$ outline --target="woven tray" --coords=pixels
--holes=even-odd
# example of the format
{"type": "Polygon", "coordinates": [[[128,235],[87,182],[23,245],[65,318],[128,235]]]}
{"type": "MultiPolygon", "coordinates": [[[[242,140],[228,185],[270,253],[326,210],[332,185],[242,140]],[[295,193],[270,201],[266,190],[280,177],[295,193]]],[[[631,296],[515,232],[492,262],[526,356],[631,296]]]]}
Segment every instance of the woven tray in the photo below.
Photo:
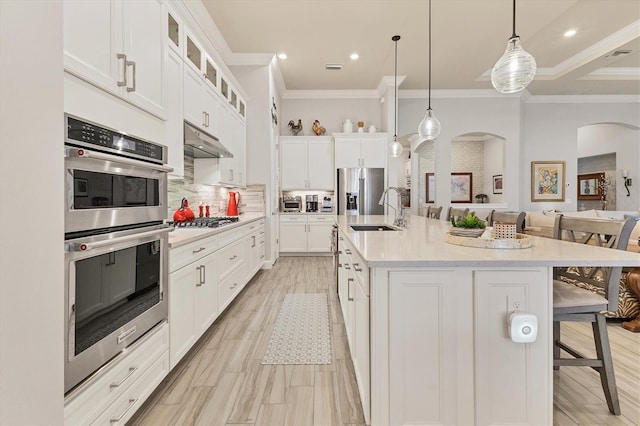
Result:
{"type": "Polygon", "coordinates": [[[499,249],[524,249],[532,246],[532,237],[524,234],[516,234],[516,238],[510,239],[496,239],[474,238],[456,236],[446,232],[445,236],[445,240],[447,243],[457,245],[469,247],[499,249]]]}

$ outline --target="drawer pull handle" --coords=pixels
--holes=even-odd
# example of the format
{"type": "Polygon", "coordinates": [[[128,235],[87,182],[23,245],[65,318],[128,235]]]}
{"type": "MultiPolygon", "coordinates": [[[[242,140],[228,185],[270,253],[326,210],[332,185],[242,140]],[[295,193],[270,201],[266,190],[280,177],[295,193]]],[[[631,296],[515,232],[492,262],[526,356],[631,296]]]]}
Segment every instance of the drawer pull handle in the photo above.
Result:
{"type": "Polygon", "coordinates": [[[261,254],[260,259],[264,259],[264,257],[266,256],[262,255],[261,254]]]}
{"type": "Polygon", "coordinates": [[[230,256],[229,260],[233,260],[237,258],[237,255],[235,255],[231,257],[230,256]]]}
{"type": "Polygon", "coordinates": [[[347,288],[348,292],[347,297],[348,301],[354,301],[354,299],[355,298],[351,297],[351,287],[350,283],[354,281],[354,279],[352,278],[348,278],[347,284],[347,288]]]}
{"type": "Polygon", "coordinates": [[[345,249],[345,253],[349,255],[352,254],[351,250],[349,249],[345,249]]]}
{"type": "Polygon", "coordinates": [[[192,253],[195,254],[203,251],[207,249],[203,247],[201,247],[197,250],[193,250],[192,253]]]}
{"type": "Polygon", "coordinates": [[[138,368],[137,366],[133,367],[130,367],[129,370],[128,374],[119,382],[117,383],[111,383],[110,385],[110,389],[116,388],[122,385],[138,368]]]}
{"type": "Polygon", "coordinates": [[[352,268],[348,265],[350,264],[344,264],[344,268],[349,270],[352,268]]]}
{"type": "Polygon", "coordinates": [[[233,286],[230,287],[230,290],[232,290],[237,287],[238,284],[236,283],[234,283],[233,286]]]}
{"type": "Polygon", "coordinates": [[[354,263],[353,266],[355,271],[358,272],[362,272],[362,268],[359,267],[359,263],[354,263]]]}
{"type": "Polygon", "coordinates": [[[118,418],[112,418],[110,419],[110,423],[117,423],[121,421],[129,410],[135,405],[138,400],[138,398],[130,398],[129,400],[129,404],[127,407],[118,418]]]}

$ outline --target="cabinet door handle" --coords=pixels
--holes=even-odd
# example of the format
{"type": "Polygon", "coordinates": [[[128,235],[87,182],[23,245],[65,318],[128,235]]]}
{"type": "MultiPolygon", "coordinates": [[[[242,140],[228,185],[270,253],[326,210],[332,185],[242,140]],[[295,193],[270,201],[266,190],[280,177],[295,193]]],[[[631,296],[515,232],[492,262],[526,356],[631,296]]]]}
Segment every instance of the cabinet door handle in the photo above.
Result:
{"type": "Polygon", "coordinates": [[[206,127],[206,113],[204,110],[202,113],[202,126],[205,127],[206,127]]]}
{"type": "Polygon", "coordinates": [[[126,414],[135,404],[138,400],[137,398],[130,398],[129,400],[129,404],[119,417],[110,419],[110,423],[117,423],[121,421],[122,419],[126,414]]]}
{"type": "Polygon", "coordinates": [[[127,76],[126,72],[127,62],[126,55],[124,54],[118,53],[117,55],[117,59],[119,60],[123,59],[122,65],[123,65],[122,69],[123,75],[123,79],[122,81],[118,81],[117,84],[120,87],[127,86],[127,76]]]}
{"type": "Polygon", "coordinates": [[[201,284],[206,284],[206,267],[205,265],[201,265],[201,284]]]}
{"type": "Polygon", "coordinates": [[[253,245],[250,247],[253,247],[251,248],[256,247],[256,237],[254,236],[250,237],[253,239],[253,245]]]}
{"type": "Polygon", "coordinates": [[[264,259],[264,257],[266,256],[262,255],[261,254],[260,259],[264,259]]]}
{"type": "Polygon", "coordinates": [[[209,127],[210,127],[210,114],[207,112],[206,114],[207,122],[206,126],[209,127]]]}
{"type": "Polygon", "coordinates": [[[345,253],[348,255],[351,255],[352,253],[350,249],[345,249],[345,253]]]}
{"type": "Polygon", "coordinates": [[[201,247],[197,250],[192,250],[193,255],[194,254],[204,251],[207,248],[201,247]]]}
{"type": "Polygon", "coordinates": [[[348,270],[349,270],[352,268],[348,265],[350,264],[345,263],[347,264],[344,264],[344,268],[348,270]]]}
{"type": "Polygon", "coordinates": [[[127,86],[127,92],[132,92],[136,91],[136,65],[135,61],[126,61],[126,66],[131,66],[132,68],[132,80],[133,82],[132,87],[127,86]]]}
{"type": "Polygon", "coordinates": [[[230,256],[229,260],[233,260],[237,258],[237,255],[235,255],[231,257],[230,256]]]}
{"type": "Polygon", "coordinates": [[[110,389],[116,388],[122,385],[138,368],[137,366],[133,366],[129,368],[128,373],[125,377],[118,382],[116,383],[111,383],[110,385],[110,389]]]}
{"type": "Polygon", "coordinates": [[[353,278],[348,278],[347,286],[348,294],[348,301],[354,301],[354,298],[351,297],[351,282],[355,281],[354,280],[353,278]]]}
{"type": "Polygon", "coordinates": [[[237,285],[239,284],[235,283],[230,287],[230,290],[232,290],[237,287],[237,285]]]}
{"type": "Polygon", "coordinates": [[[353,266],[355,271],[358,272],[362,272],[362,268],[359,267],[359,263],[354,263],[353,266]]]}
{"type": "Polygon", "coordinates": [[[196,287],[198,287],[202,285],[202,275],[201,266],[197,266],[196,268],[196,272],[197,270],[199,275],[198,280],[197,284],[196,282],[196,287]]]}

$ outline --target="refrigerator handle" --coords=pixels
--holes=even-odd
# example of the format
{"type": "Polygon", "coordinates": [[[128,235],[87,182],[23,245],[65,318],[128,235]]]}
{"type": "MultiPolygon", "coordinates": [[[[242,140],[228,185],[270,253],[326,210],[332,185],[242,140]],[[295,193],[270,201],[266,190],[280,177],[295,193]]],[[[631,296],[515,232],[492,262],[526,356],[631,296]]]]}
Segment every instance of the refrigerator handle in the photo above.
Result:
{"type": "Polygon", "coordinates": [[[359,199],[357,202],[358,214],[361,215],[368,214],[365,211],[365,206],[367,205],[366,190],[366,181],[364,176],[360,176],[358,180],[358,191],[359,199]]]}

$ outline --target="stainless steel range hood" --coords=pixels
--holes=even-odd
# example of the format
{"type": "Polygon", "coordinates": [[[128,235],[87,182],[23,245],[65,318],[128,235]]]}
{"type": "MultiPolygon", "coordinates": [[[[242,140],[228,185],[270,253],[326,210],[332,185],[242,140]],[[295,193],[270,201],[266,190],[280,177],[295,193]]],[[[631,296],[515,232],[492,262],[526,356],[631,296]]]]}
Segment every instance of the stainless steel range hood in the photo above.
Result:
{"type": "Polygon", "coordinates": [[[185,121],[184,124],[184,153],[194,158],[232,158],[233,154],[223,146],[221,142],[215,137],[204,132],[185,121]]]}

